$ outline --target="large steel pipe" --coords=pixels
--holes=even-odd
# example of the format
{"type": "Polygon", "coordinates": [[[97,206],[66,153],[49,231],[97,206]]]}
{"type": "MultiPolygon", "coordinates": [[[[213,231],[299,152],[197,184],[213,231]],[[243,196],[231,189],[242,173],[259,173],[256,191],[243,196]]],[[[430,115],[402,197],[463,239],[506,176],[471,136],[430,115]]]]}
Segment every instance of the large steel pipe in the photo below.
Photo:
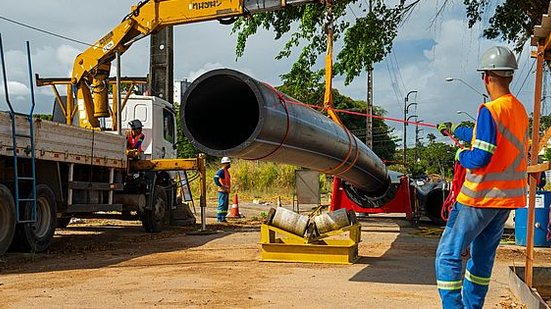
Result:
{"type": "Polygon", "coordinates": [[[345,128],[314,109],[305,106],[271,87],[235,70],[220,69],[205,73],[193,82],[184,95],[182,109],[182,121],[184,134],[197,149],[213,156],[228,156],[253,160],[264,160],[300,166],[338,176],[363,191],[366,195],[376,197],[383,195],[388,189],[390,182],[386,167],[380,158],[369,148],[345,128]]]}

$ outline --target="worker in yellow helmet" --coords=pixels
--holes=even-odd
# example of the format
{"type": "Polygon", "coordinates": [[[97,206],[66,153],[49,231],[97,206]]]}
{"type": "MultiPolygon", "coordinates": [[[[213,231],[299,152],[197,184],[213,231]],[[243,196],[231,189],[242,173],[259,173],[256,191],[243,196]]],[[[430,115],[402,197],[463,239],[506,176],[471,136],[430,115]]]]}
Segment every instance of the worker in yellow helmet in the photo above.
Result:
{"type": "Polygon", "coordinates": [[[478,71],[482,72],[482,80],[492,101],[480,105],[475,128],[467,128],[446,123],[438,125],[439,130],[453,134],[459,139],[469,141],[473,147],[469,149],[461,149],[457,156],[459,163],[467,169],[466,177],[455,204],[451,210],[447,224],[439,243],[435,261],[437,285],[444,308],[482,308],[491,278],[496,251],[503,233],[505,223],[511,210],[526,206],[528,131],[528,115],[522,103],[508,90],[517,64],[514,54],[507,47],[495,46],[487,50],[482,56],[478,71]],[[470,248],[470,257],[466,264],[466,269],[463,274],[462,254],[470,248]]]}

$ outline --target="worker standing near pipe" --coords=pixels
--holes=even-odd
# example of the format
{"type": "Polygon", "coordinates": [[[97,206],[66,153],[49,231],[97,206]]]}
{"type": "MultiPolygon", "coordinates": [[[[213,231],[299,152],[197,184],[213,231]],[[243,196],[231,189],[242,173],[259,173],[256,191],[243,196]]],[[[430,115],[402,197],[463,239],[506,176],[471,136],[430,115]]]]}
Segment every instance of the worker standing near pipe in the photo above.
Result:
{"type": "Polygon", "coordinates": [[[471,149],[460,149],[456,156],[460,164],[467,169],[466,177],[441,238],[437,251],[435,264],[438,289],[444,308],[482,308],[488,288],[497,247],[503,234],[504,224],[509,215],[509,210],[526,206],[528,131],[528,118],[524,105],[508,90],[515,71],[518,67],[514,54],[506,47],[497,46],[489,48],[482,56],[480,66],[477,70],[482,72],[482,79],[491,101],[480,106],[474,130],[445,123],[438,125],[438,129],[442,132],[447,131],[461,139],[470,141],[472,145],[471,149]],[[462,254],[470,247],[470,257],[463,277],[462,254]]]}
{"type": "Polygon", "coordinates": [[[222,168],[219,169],[214,177],[214,182],[217,187],[218,185],[218,199],[217,218],[217,222],[227,222],[226,217],[228,211],[229,199],[229,195],[231,187],[231,177],[229,171],[228,171],[231,166],[231,161],[229,157],[223,157],[221,160],[222,168]]]}

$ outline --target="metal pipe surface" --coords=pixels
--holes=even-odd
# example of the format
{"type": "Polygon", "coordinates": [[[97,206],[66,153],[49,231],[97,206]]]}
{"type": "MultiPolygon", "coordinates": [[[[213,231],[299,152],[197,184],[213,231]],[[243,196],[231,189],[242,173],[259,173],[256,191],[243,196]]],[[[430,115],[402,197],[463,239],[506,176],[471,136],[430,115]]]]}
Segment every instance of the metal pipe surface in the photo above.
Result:
{"type": "Polygon", "coordinates": [[[193,82],[184,95],[182,107],[182,121],[184,133],[194,146],[201,151],[214,156],[227,156],[245,159],[270,161],[300,166],[337,176],[363,191],[367,196],[376,197],[384,195],[390,184],[387,168],[379,157],[369,148],[345,128],[314,109],[305,106],[268,85],[237,71],[229,69],[219,69],[205,73],[193,82]]]}

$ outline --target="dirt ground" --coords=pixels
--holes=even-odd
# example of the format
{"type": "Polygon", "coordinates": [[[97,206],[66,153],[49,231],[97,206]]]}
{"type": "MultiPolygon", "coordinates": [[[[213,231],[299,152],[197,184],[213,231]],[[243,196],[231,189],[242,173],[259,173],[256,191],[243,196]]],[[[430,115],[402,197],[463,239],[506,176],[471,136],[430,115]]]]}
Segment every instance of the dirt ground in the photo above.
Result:
{"type": "MultiPolygon", "coordinates": [[[[215,233],[208,235],[191,235],[198,227],[175,227],[158,234],[145,234],[138,222],[127,222],[112,220],[87,220],[56,232],[55,241],[47,253],[40,254],[8,253],[0,262],[0,308],[65,308],[172,307],[247,308],[251,307],[298,308],[440,308],[440,302],[436,291],[433,262],[440,229],[428,224],[413,226],[402,218],[390,217],[371,217],[362,220],[362,241],[359,246],[360,261],[353,265],[338,265],[260,262],[260,222],[251,220],[269,209],[269,205],[241,204],[240,209],[247,218],[228,224],[214,224],[214,207],[208,207],[208,228],[215,233]]],[[[512,245],[500,247],[485,308],[523,308],[508,289],[507,267],[513,264],[522,266],[524,262],[524,248],[512,245]]],[[[551,265],[551,249],[538,249],[535,258],[538,265],[551,265]]]]}

